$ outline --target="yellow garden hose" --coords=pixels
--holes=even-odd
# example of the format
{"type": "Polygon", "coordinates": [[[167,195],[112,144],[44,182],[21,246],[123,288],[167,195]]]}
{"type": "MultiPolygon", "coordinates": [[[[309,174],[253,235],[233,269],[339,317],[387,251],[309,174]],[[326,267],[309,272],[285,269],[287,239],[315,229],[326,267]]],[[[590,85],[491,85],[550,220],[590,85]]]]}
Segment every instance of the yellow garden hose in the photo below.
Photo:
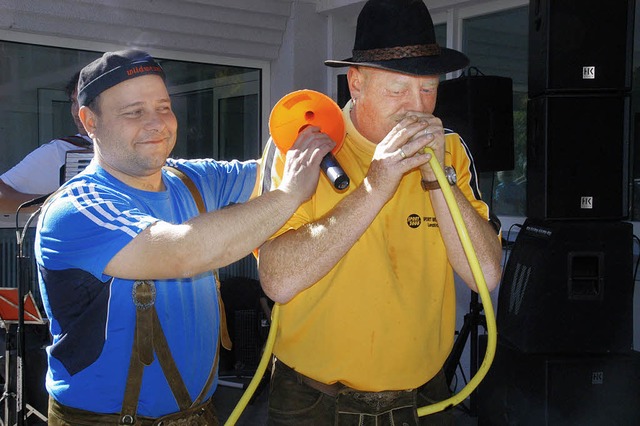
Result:
{"type": "MultiPolygon", "coordinates": [[[[489,292],[481,268],[453,193],[449,185],[445,175],[433,152],[430,148],[425,148],[425,152],[432,154],[430,164],[442,189],[460,239],[472,271],[484,309],[488,335],[487,346],[483,361],[476,373],[462,390],[448,399],[426,406],[418,408],[418,416],[424,416],[445,410],[460,403],[470,395],[484,378],[490,367],[495,354],[497,339],[497,332],[494,312],[489,292]]],[[[276,336],[279,318],[279,305],[277,302],[273,308],[270,329],[262,358],[250,383],[224,425],[234,426],[241,415],[263,377],[271,357],[272,351],[276,336]]]]}
{"type": "Polygon", "coordinates": [[[429,153],[433,156],[429,162],[441,187],[460,239],[471,268],[484,309],[488,335],[486,351],[482,363],[473,377],[461,391],[447,399],[418,409],[418,416],[420,417],[435,413],[460,403],[472,393],[486,375],[494,358],[497,340],[497,331],[494,312],[488,288],[478,260],[459,209],[445,175],[433,152],[430,148],[425,148],[425,152],[429,153]]]}

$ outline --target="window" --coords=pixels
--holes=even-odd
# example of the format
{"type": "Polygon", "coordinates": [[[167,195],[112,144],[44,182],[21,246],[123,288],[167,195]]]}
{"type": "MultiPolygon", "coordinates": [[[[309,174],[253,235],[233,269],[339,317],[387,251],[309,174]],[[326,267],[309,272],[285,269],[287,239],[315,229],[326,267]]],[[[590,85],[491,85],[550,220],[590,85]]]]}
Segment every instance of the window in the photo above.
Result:
{"type": "MultiPolygon", "coordinates": [[[[261,69],[156,58],[166,71],[168,89],[172,99],[174,111],[178,119],[178,142],[172,156],[183,158],[211,157],[222,160],[258,158],[261,153],[261,69]]],[[[37,147],[55,138],[75,134],[77,130],[70,114],[70,104],[64,89],[71,77],[85,65],[102,55],[99,52],[20,43],[0,40],[0,134],[2,138],[3,154],[0,158],[0,174],[5,172],[37,147]]]]}
{"type": "Polygon", "coordinates": [[[480,184],[484,199],[492,206],[494,212],[499,215],[526,216],[526,137],[527,79],[528,49],[528,6],[526,6],[480,16],[463,19],[462,51],[470,58],[470,66],[477,68],[483,75],[493,75],[512,78],[513,88],[515,163],[514,169],[495,172],[485,172],[480,174],[480,184]]]}
{"type": "Polygon", "coordinates": [[[441,46],[446,46],[447,44],[446,45],[447,33],[446,35],[447,28],[446,24],[436,24],[438,25],[434,25],[434,27],[436,38],[437,43],[441,46]]]}

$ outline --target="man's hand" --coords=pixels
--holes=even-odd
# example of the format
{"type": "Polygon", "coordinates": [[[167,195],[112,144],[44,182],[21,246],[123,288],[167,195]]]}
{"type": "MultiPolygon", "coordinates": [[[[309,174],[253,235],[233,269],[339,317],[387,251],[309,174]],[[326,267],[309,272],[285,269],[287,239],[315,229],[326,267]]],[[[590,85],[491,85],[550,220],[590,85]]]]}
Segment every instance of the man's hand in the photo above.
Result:
{"type": "Polygon", "coordinates": [[[388,200],[393,196],[404,174],[411,170],[422,166],[428,162],[431,156],[423,152],[423,148],[435,138],[432,134],[427,134],[428,123],[424,120],[415,115],[408,115],[396,125],[382,141],[377,146],[365,182],[374,190],[379,192],[388,200]]]}
{"type": "Polygon", "coordinates": [[[282,182],[279,189],[297,198],[301,204],[312,196],[316,189],[320,171],[320,164],[324,156],[332,150],[335,146],[335,142],[330,139],[326,134],[320,132],[320,128],[313,126],[309,126],[300,132],[293,146],[287,151],[282,182]]]}
{"type": "MultiPolygon", "coordinates": [[[[432,149],[441,167],[444,167],[444,155],[445,147],[444,128],[440,119],[430,114],[421,114],[418,119],[425,122],[427,126],[423,133],[419,133],[415,138],[428,141],[425,146],[432,149]]],[[[436,176],[431,167],[430,161],[420,167],[423,180],[430,181],[436,180],[436,176]]]]}

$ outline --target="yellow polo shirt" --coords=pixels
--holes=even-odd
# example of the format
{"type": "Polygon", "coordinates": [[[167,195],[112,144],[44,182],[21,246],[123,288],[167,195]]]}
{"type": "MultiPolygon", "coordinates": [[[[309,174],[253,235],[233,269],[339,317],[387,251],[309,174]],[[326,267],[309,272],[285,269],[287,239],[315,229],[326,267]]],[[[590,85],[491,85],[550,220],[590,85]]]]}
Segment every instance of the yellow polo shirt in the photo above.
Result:
{"type": "MultiPolygon", "coordinates": [[[[415,388],[430,380],[442,367],[453,345],[456,318],[454,279],[429,196],[420,186],[421,174],[417,169],[404,177],[396,193],[353,247],[325,277],[280,307],[280,319],[274,353],[281,361],[303,374],[325,383],[341,382],[353,388],[366,391],[394,390],[415,388]]],[[[350,178],[351,184],[345,193],[336,191],[323,174],[315,195],[298,209],[277,235],[320,218],[364,180],[376,146],[357,132],[350,119],[348,104],[343,111],[346,127],[345,141],[336,158],[350,178]]],[[[459,187],[482,217],[488,218],[488,206],[479,199],[479,192],[466,150],[457,134],[446,134],[446,163],[456,168],[459,187]]],[[[279,183],[283,157],[277,155],[271,178],[275,187],[279,183]]]]}

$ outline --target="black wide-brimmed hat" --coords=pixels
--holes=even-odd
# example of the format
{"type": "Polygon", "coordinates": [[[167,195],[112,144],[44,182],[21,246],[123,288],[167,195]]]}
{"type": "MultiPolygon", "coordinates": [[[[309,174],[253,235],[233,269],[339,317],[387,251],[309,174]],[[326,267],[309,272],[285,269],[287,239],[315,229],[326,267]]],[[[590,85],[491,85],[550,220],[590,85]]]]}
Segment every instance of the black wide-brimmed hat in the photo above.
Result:
{"type": "Polygon", "coordinates": [[[469,59],[459,51],[439,46],[436,41],[432,18],[423,0],[368,0],[358,16],[354,48],[350,59],[324,61],[325,65],[332,67],[357,66],[366,66],[419,76],[443,74],[465,68],[469,63],[469,59]]]}

